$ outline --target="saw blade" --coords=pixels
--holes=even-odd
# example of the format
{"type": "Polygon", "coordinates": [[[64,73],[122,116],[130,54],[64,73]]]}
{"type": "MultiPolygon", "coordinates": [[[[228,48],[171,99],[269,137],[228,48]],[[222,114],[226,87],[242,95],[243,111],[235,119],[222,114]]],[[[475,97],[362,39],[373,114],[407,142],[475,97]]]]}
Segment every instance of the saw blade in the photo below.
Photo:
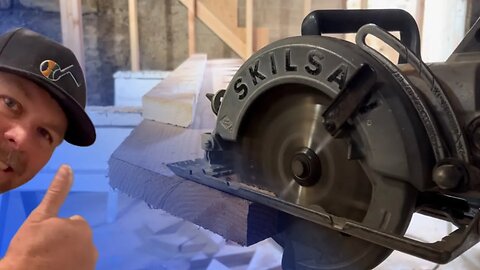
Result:
{"type": "MultiPolygon", "coordinates": [[[[304,89],[290,89],[284,85],[274,96],[262,100],[262,104],[255,107],[255,111],[251,112],[244,128],[235,170],[239,173],[243,182],[256,186],[274,193],[278,198],[307,207],[322,209],[327,213],[361,222],[365,220],[384,225],[381,220],[384,216],[376,214],[381,212],[375,195],[371,177],[367,174],[359,161],[348,159],[348,141],[340,139],[333,139],[323,127],[321,114],[330,100],[321,93],[304,89]]],[[[283,268],[288,269],[367,269],[375,266],[385,259],[392,251],[363,240],[347,236],[313,223],[286,215],[281,220],[282,232],[276,239],[284,248],[283,268]]],[[[395,216],[391,219],[396,224],[387,224],[397,233],[403,233],[408,225],[413,209],[408,205],[388,213],[395,216]]],[[[401,188],[395,190],[405,197],[411,196],[401,188]]],[[[381,202],[387,204],[397,202],[381,202]]]]}
{"type": "Polygon", "coordinates": [[[323,127],[321,115],[327,99],[320,95],[311,95],[307,93],[298,92],[279,98],[271,104],[267,108],[250,128],[244,133],[242,151],[248,163],[241,171],[246,171],[246,181],[274,193],[280,198],[300,205],[309,206],[313,205],[322,207],[330,213],[360,221],[365,214],[368,207],[371,195],[370,182],[357,161],[347,160],[348,146],[344,140],[334,140],[323,127]]]}

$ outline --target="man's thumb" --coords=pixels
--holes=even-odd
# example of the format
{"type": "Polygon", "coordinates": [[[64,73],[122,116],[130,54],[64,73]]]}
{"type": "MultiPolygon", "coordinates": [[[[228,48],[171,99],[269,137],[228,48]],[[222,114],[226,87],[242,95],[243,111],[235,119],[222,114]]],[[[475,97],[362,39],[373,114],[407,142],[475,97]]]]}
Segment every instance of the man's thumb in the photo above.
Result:
{"type": "Polygon", "coordinates": [[[39,221],[47,219],[52,217],[56,217],[69,192],[73,182],[73,174],[71,168],[67,165],[62,165],[58,170],[47,191],[43,199],[35,210],[31,214],[29,217],[29,220],[34,221],[39,221]]]}

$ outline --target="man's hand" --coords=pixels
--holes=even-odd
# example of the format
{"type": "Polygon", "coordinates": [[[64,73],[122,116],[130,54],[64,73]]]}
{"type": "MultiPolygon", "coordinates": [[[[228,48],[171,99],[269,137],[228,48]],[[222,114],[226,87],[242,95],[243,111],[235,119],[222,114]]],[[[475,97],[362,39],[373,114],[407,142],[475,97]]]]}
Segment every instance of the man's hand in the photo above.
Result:
{"type": "Polygon", "coordinates": [[[22,269],[75,270],[73,269],[85,270],[94,269],[98,253],[93,243],[92,232],[86,221],[81,217],[77,215],[66,219],[57,217],[59,210],[66,198],[73,182],[73,176],[71,168],[63,164],[57,172],[45,196],[42,201],[26,220],[12,240],[5,256],[0,262],[0,269],[7,269],[18,270],[22,269]]]}

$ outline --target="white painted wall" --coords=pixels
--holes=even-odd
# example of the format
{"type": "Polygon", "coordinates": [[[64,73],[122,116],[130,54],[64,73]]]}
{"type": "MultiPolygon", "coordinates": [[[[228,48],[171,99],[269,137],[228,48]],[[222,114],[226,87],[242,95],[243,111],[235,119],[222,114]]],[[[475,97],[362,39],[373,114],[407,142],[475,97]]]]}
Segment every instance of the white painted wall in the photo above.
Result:
{"type": "Polygon", "coordinates": [[[465,29],[466,18],[467,0],[425,0],[425,10],[422,43],[422,57],[425,62],[442,62],[446,60],[463,38],[468,29],[465,29]]]}
{"type": "MultiPolygon", "coordinates": [[[[422,59],[426,62],[438,62],[446,60],[463,38],[468,29],[465,29],[467,2],[469,0],[425,0],[424,15],[423,26],[421,30],[421,47],[422,59]]],[[[417,0],[368,0],[368,8],[372,9],[389,8],[396,8],[403,9],[410,13],[418,22],[417,5],[417,0]]],[[[350,9],[359,9],[361,0],[347,0],[347,7],[350,9]]]]}

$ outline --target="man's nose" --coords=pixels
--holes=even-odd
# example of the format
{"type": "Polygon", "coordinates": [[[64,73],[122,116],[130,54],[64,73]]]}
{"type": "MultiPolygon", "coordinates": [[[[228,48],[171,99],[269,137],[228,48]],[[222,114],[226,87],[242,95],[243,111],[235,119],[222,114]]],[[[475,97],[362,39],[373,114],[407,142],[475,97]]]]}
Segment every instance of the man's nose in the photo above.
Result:
{"type": "Polygon", "coordinates": [[[17,150],[22,147],[22,145],[26,142],[28,135],[27,129],[20,125],[15,125],[6,130],[4,134],[5,139],[7,139],[12,147],[17,150]]]}

